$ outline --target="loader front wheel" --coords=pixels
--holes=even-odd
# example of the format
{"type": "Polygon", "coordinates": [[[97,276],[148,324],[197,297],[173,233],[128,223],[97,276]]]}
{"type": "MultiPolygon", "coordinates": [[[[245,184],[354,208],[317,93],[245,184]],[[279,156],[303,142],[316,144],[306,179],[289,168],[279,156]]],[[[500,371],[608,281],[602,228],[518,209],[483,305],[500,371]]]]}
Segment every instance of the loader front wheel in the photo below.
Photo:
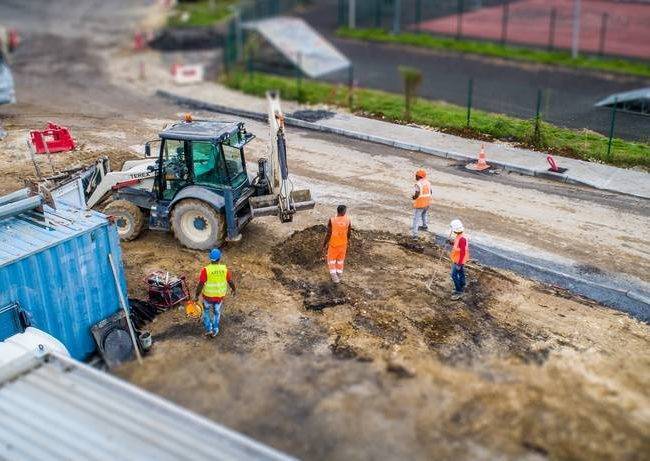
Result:
{"type": "Polygon", "coordinates": [[[199,200],[192,199],[188,199],[180,202],[173,208],[171,216],[171,223],[173,232],[178,241],[184,246],[191,249],[205,250],[222,246],[225,240],[226,234],[226,228],[224,216],[207,203],[199,200]]]}
{"type": "Polygon", "coordinates": [[[121,240],[131,241],[138,237],[144,225],[144,216],[140,208],[131,202],[124,200],[117,200],[108,204],[104,209],[104,213],[114,217],[118,233],[121,240]]]}

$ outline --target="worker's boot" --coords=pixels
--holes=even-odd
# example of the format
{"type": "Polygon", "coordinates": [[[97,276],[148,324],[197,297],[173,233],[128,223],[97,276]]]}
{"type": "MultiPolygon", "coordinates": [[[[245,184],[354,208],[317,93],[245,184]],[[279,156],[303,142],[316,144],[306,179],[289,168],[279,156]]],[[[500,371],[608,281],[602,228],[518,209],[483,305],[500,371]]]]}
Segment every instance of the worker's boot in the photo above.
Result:
{"type": "Polygon", "coordinates": [[[462,292],[456,292],[454,291],[451,296],[451,299],[455,301],[458,300],[462,299],[462,292]]]}
{"type": "Polygon", "coordinates": [[[418,229],[421,231],[428,231],[428,226],[424,225],[420,225],[418,229]]]}
{"type": "Polygon", "coordinates": [[[338,275],[338,274],[333,272],[331,275],[332,282],[336,284],[340,283],[340,279],[338,275]]]}

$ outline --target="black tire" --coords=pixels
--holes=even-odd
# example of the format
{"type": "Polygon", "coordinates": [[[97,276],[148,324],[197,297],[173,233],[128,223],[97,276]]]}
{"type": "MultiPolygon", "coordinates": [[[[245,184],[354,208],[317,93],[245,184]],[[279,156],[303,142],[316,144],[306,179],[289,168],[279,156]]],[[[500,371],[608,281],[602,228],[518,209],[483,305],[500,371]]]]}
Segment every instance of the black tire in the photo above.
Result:
{"type": "Polygon", "coordinates": [[[104,213],[114,217],[117,226],[118,234],[121,240],[130,241],[138,237],[144,226],[144,216],[140,208],[134,204],[126,200],[117,200],[108,204],[104,209],[104,213]]]}
{"type": "Polygon", "coordinates": [[[204,250],[222,246],[226,237],[226,228],[225,217],[206,202],[194,199],[186,199],[176,204],[171,213],[171,226],[176,239],[184,246],[191,249],[204,250]]]}

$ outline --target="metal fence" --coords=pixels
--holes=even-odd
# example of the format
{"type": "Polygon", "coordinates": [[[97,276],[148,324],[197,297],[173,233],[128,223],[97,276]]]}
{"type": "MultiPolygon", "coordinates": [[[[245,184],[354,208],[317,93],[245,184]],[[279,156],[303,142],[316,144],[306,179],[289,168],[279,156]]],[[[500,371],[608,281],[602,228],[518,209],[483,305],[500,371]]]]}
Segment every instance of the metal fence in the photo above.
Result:
{"type": "Polygon", "coordinates": [[[242,0],[236,5],[234,17],[228,23],[228,29],[226,34],[223,58],[223,64],[226,69],[230,67],[237,61],[243,59],[244,53],[242,31],[240,26],[242,22],[258,20],[293,12],[301,6],[309,3],[309,0],[242,0]]]}
{"type": "MultiPolygon", "coordinates": [[[[350,87],[376,89],[398,94],[403,93],[403,82],[398,69],[399,64],[419,69],[424,76],[417,95],[425,100],[448,102],[466,108],[468,127],[479,129],[480,118],[475,113],[479,110],[531,120],[538,120],[569,128],[584,130],[586,138],[592,130],[607,136],[646,142],[650,141],[649,117],[650,103],[640,109],[633,104],[619,100],[616,113],[610,107],[594,107],[596,102],[610,95],[642,86],[640,79],[629,78],[622,82],[616,79],[603,79],[596,75],[583,74],[578,80],[571,72],[539,67],[532,70],[528,66],[494,62],[489,60],[456,58],[436,53],[424,54],[415,48],[366,43],[337,39],[333,34],[338,22],[347,23],[350,13],[348,0],[319,0],[315,2],[287,2],[280,14],[300,15],[325,36],[329,36],[354,65],[348,71],[329,76],[322,80],[350,87]]],[[[377,24],[390,29],[394,27],[396,7],[402,8],[399,25],[403,28],[419,17],[421,26],[432,13],[445,18],[458,4],[457,0],[440,0],[436,2],[425,0],[357,0],[356,27],[373,27],[377,24]],[[431,8],[435,2],[437,9],[431,8]]],[[[284,62],[280,53],[249,52],[246,37],[241,37],[233,20],[224,52],[224,63],[227,70],[236,65],[246,72],[262,71],[296,78],[296,86],[306,87],[307,82],[304,75],[289,62],[284,62]]],[[[258,15],[246,17],[259,19],[272,10],[259,5],[271,1],[256,2],[258,15]]],[[[487,3],[474,1],[468,7],[481,9],[487,3]]],[[[505,5],[497,0],[489,0],[502,10],[505,5]]],[[[504,34],[505,41],[509,41],[510,31],[508,27],[504,34]]]]}
{"type": "Polygon", "coordinates": [[[626,3],[610,1],[582,2],[574,0],[337,0],[337,21],[339,26],[388,29],[395,33],[404,32],[422,32],[458,38],[471,38],[506,43],[521,44],[550,49],[569,49],[575,46],[577,50],[592,54],[624,56],[645,59],[650,58],[650,3],[626,3]]]}

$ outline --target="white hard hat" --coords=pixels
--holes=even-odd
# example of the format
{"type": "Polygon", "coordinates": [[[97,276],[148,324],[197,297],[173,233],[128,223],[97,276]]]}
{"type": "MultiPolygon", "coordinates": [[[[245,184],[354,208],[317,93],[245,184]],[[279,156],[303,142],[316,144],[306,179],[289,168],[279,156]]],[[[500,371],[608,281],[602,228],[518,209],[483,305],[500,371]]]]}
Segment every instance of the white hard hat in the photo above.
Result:
{"type": "Polygon", "coordinates": [[[459,233],[464,231],[464,227],[462,222],[458,219],[453,219],[450,224],[451,230],[455,233],[459,233]]]}

